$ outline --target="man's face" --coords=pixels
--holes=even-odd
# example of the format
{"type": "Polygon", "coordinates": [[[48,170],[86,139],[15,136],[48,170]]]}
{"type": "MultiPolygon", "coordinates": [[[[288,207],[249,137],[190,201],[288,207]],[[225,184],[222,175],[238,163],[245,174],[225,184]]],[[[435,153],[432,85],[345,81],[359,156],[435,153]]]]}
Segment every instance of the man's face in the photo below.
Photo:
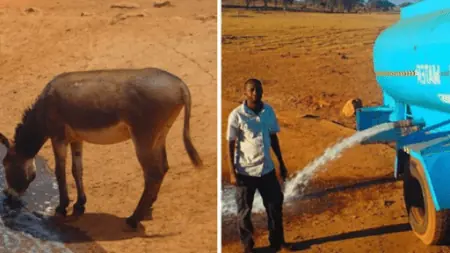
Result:
{"type": "Polygon", "coordinates": [[[250,83],[251,84],[247,84],[245,90],[245,96],[247,100],[253,102],[253,103],[260,102],[262,98],[263,90],[261,85],[260,84],[256,84],[250,83]]]}

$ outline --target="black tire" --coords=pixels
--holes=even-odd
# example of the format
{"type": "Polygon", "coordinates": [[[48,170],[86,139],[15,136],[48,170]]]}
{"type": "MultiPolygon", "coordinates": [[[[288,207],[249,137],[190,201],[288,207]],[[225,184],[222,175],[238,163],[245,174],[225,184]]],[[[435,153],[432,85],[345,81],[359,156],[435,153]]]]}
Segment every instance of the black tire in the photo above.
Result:
{"type": "Polygon", "coordinates": [[[424,173],[423,167],[417,162],[413,162],[408,170],[406,170],[404,174],[404,193],[405,203],[411,227],[415,235],[426,245],[437,245],[442,244],[447,240],[446,235],[449,230],[449,221],[450,214],[449,210],[436,211],[424,173]]]}

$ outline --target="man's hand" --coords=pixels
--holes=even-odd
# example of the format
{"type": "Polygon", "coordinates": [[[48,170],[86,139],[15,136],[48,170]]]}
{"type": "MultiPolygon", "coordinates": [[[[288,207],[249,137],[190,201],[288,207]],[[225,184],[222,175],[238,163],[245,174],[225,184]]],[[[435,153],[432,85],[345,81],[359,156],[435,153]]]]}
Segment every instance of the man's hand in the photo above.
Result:
{"type": "Polygon", "coordinates": [[[281,162],[280,167],[280,175],[282,179],[283,182],[285,182],[287,177],[288,172],[283,162],[282,164],[281,162]]]}
{"type": "Polygon", "coordinates": [[[230,184],[236,186],[236,177],[234,173],[232,171],[230,174],[230,184]]]}

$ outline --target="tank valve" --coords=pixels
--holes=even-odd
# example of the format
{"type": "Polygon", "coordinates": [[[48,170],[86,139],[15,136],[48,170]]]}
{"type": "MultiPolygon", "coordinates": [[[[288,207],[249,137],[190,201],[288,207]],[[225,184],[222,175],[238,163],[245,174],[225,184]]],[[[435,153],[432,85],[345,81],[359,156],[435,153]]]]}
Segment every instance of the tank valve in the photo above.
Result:
{"type": "Polygon", "coordinates": [[[405,120],[403,120],[394,122],[394,127],[397,128],[402,128],[417,127],[421,128],[421,127],[425,126],[425,124],[423,120],[409,119],[405,120]]]}

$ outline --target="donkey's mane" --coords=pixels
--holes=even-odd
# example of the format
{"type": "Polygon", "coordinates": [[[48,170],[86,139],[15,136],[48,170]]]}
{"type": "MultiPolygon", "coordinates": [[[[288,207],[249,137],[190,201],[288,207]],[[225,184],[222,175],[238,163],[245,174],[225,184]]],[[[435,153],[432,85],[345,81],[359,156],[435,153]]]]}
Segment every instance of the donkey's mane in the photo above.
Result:
{"type": "Polygon", "coordinates": [[[32,110],[35,104],[34,102],[32,105],[28,107],[23,111],[22,118],[19,124],[18,123],[15,129],[15,134],[14,139],[16,139],[19,134],[20,136],[21,129],[23,129],[24,123],[28,121],[32,116],[32,110]]]}
{"type": "Polygon", "coordinates": [[[38,103],[37,99],[31,106],[25,109],[23,113],[21,122],[16,126],[14,139],[16,150],[19,153],[29,158],[33,157],[37,154],[47,138],[39,122],[38,117],[36,113],[36,106],[38,103]]]}

